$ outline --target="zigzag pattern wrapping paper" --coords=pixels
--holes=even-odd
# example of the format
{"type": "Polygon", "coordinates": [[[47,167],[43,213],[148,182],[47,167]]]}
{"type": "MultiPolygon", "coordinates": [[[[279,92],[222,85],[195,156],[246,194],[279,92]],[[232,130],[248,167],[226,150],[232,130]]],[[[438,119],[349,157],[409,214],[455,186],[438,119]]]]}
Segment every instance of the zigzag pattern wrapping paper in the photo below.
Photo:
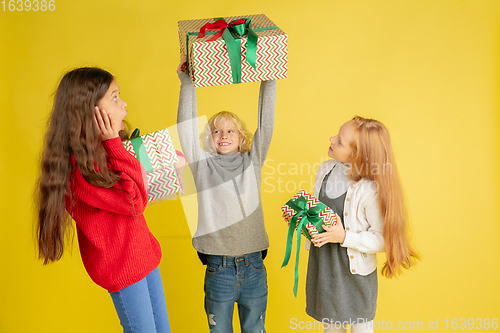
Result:
{"type": "MultiPolygon", "coordinates": [[[[315,197],[304,190],[301,190],[291,198],[294,199],[301,197],[305,198],[307,202],[307,209],[314,207],[320,202],[322,202],[315,197]]],[[[323,219],[325,225],[330,226],[334,224],[337,220],[334,212],[331,208],[327,207],[319,213],[319,217],[323,219]]],[[[293,216],[296,214],[296,211],[292,208],[285,204],[285,205],[281,207],[283,214],[282,216],[289,225],[293,216]]],[[[318,234],[318,230],[313,224],[309,222],[304,226],[309,234],[308,236],[305,232],[303,228],[301,231],[302,235],[309,239],[310,239],[312,235],[318,234]]],[[[297,220],[297,224],[303,218],[299,217],[297,220]]]]}
{"type": "MultiPolygon", "coordinates": [[[[179,191],[180,185],[175,170],[174,165],[178,160],[174,147],[167,129],[162,130],[146,134],[140,137],[141,138],[153,169],[147,172],[148,190],[148,205],[167,200],[169,196],[179,191]]],[[[131,141],[125,141],[123,143],[128,152],[136,158],[137,158],[131,141]]]]}
{"type": "MultiPolygon", "coordinates": [[[[214,36],[210,35],[200,38],[195,35],[188,35],[188,33],[198,33],[204,24],[216,22],[215,18],[210,19],[188,20],[178,22],[181,56],[188,56],[190,73],[195,87],[201,87],[223,85],[233,83],[231,67],[227,50],[224,40],[221,36],[216,41],[207,41],[214,36]]],[[[245,59],[247,38],[243,37],[241,41],[242,55],[242,74],[241,83],[281,79],[285,79],[287,75],[287,35],[278,27],[270,30],[256,31],[258,38],[256,60],[256,70],[245,59]]],[[[250,18],[252,29],[271,27],[276,25],[264,15],[255,15],[224,17],[225,22],[229,22],[242,18],[250,18]]]]}

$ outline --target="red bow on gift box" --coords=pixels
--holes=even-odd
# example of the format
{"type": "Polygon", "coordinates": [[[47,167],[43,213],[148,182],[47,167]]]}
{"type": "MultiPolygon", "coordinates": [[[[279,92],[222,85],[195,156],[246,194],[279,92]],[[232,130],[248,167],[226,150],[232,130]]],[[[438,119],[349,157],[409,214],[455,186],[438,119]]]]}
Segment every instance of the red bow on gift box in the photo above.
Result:
{"type": "Polygon", "coordinates": [[[206,32],[206,30],[219,30],[213,37],[208,40],[209,41],[213,41],[220,37],[223,33],[226,28],[242,24],[245,24],[245,19],[241,19],[233,21],[229,23],[222,19],[220,19],[213,23],[206,23],[200,30],[199,35],[198,33],[198,38],[201,38],[205,36],[206,32]]]}

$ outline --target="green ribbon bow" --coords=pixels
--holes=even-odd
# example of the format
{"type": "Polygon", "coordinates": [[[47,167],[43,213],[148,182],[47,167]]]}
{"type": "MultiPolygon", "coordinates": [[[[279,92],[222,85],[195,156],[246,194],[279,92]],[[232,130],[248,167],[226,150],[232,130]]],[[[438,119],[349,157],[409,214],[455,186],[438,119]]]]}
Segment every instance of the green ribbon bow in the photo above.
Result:
{"type": "MultiPolygon", "coordinates": [[[[232,73],[233,83],[241,83],[242,76],[241,43],[241,37],[247,36],[247,44],[245,56],[248,63],[256,70],[256,56],[258,37],[255,32],[275,29],[279,28],[276,26],[254,29],[251,28],[251,19],[249,18],[234,20],[229,23],[227,23],[220,17],[216,23],[207,23],[205,26],[201,28],[199,33],[189,32],[186,37],[186,47],[188,47],[188,42],[189,36],[196,35],[200,38],[205,36],[205,34],[214,34],[215,36],[211,40],[215,40],[221,35],[225,42],[230,62],[232,73]],[[206,29],[216,29],[220,31],[217,32],[205,32],[206,29]]],[[[189,50],[187,50],[187,56],[189,56],[189,50]]]]}
{"type": "Polygon", "coordinates": [[[233,75],[233,83],[241,83],[241,37],[247,35],[247,48],[245,56],[248,63],[256,70],[256,56],[258,37],[252,29],[251,26],[251,19],[247,18],[244,23],[236,25],[230,26],[224,30],[222,36],[224,39],[227,47],[233,75]]]}
{"type": "Polygon", "coordinates": [[[297,243],[295,267],[295,277],[293,291],[295,297],[297,297],[298,281],[298,269],[301,240],[300,232],[303,228],[308,239],[310,239],[307,228],[304,226],[309,222],[313,223],[320,233],[325,230],[320,226],[323,220],[318,214],[325,209],[326,205],[321,202],[314,207],[308,208],[306,199],[301,196],[301,197],[289,200],[286,205],[293,209],[296,213],[292,218],[289,225],[285,255],[283,263],[281,267],[284,267],[288,264],[291,254],[293,235],[296,228],[297,232],[297,243]],[[302,217],[298,223],[297,223],[298,217],[302,217]]]}
{"type": "Polygon", "coordinates": [[[140,131],[137,127],[132,133],[130,141],[134,150],[137,159],[144,167],[147,173],[153,170],[155,170],[154,169],[152,165],[143,142],[142,137],[140,137],[140,131]]]}

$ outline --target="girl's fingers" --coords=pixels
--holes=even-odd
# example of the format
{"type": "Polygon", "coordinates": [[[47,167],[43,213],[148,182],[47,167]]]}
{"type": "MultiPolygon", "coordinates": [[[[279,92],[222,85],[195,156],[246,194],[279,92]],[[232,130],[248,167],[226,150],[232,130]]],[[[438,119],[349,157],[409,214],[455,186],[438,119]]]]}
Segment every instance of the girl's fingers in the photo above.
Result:
{"type": "Polygon", "coordinates": [[[102,131],[103,131],[104,127],[104,121],[100,111],[96,105],[95,112],[95,119],[99,129],[102,131]]]}
{"type": "Polygon", "coordinates": [[[104,129],[106,129],[106,130],[110,128],[110,123],[109,116],[111,116],[107,114],[105,110],[102,109],[101,112],[101,116],[103,120],[104,125],[104,129]]]}
{"type": "Polygon", "coordinates": [[[112,134],[113,130],[112,116],[111,114],[107,114],[105,110],[101,110],[101,117],[103,120],[103,127],[101,128],[103,132],[104,133],[108,134],[112,134]]]}
{"type": "Polygon", "coordinates": [[[96,113],[95,112],[94,121],[94,122],[97,128],[100,129],[99,127],[99,123],[98,122],[96,113]]]}
{"type": "Polygon", "coordinates": [[[313,241],[314,246],[320,247],[322,242],[322,237],[321,237],[318,235],[317,235],[312,238],[312,243],[313,241]]]}
{"type": "Polygon", "coordinates": [[[322,228],[327,231],[331,229],[332,227],[333,229],[333,225],[331,226],[327,226],[329,225],[322,224],[322,228]]]}
{"type": "Polygon", "coordinates": [[[112,116],[113,115],[109,114],[107,116],[107,127],[111,133],[113,130],[113,121],[112,116]]]}

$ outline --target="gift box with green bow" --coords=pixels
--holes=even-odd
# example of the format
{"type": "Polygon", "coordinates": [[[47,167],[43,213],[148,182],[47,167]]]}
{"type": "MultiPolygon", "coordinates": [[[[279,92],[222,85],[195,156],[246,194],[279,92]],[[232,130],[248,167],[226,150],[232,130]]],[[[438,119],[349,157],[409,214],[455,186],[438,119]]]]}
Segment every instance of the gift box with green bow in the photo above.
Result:
{"type": "Polygon", "coordinates": [[[173,194],[179,191],[180,185],[175,171],[174,164],[178,162],[178,158],[171,140],[168,130],[164,129],[141,136],[137,128],[131,136],[131,139],[123,142],[124,145],[128,152],[138,159],[144,167],[146,171],[148,186],[148,205],[156,203],[167,199],[173,194]]]}
{"type": "MultiPolygon", "coordinates": [[[[289,226],[287,239],[285,256],[282,267],[288,264],[291,254],[293,236],[296,230],[304,235],[307,239],[311,240],[312,236],[325,231],[321,225],[331,226],[337,223],[337,219],[335,214],[332,209],[327,206],[312,195],[302,190],[294,196],[282,207],[283,217],[289,226]]],[[[301,241],[301,237],[297,234],[297,243],[295,269],[295,278],[293,291],[296,298],[298,285],[298,271],[299,257],[301,241]]]]}
{"type": "Polygon", "coordinates": [[[188,71],[195,86],[200,87],[249,82],[283,79],[287,77],[287,35],[263,14],[254,15],[179,21],[178,26],[180,42],[181,56],[187,58],[188,71]]]}

